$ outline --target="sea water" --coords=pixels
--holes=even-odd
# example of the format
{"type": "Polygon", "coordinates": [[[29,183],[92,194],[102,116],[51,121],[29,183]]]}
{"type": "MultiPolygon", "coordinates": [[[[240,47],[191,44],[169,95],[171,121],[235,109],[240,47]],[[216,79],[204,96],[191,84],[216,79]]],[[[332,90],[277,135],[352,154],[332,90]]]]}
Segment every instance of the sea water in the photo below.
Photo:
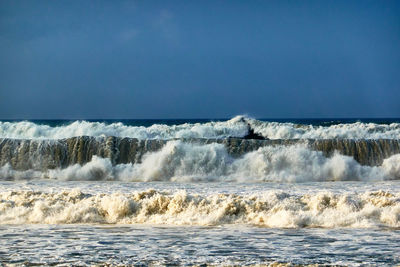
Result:
{"type": "Polygon", "coordinates": [[[277,263],[393,266],[400,263],[400,158],[397,145],[400,138],[400,125],[398,120],[257,120],[244,117],[236,117],[230,120],[85,121],[0,121],[0,262],[5,265],[29,266],[38,265],[82,266],[101,265],[252,265],[277,263]],[[245,139],[249,128],[267,140],[254,141],[245,139]],[[319,146],[314,142],[326,142],[319,146]]]}

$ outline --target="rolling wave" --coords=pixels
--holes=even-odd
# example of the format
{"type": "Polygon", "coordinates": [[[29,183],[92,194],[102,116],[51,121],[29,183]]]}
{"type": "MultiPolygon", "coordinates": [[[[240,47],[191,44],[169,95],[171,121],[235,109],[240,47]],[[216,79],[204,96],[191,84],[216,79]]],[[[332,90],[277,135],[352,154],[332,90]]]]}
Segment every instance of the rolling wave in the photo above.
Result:
{"type": "Polygon", "coordinates": [[[34,179],[79,180],[162,181],[192,182],[199,181],[230,181],[243,182],[254,181],[293,182],[316,181],[371,181],[399,179],[400,151],[400,123],[386,124],[365,123],[335,124],[328,126],[303,125],[290,123],[265,122],[241,116],[226,121],[199,123],[187,123],[176,125],[154,124],[148,127],[125,125],[121,122],[108,124],[100,122],[75,121],[67,125],[53,127],[29,122],[0,122],[0,180],[34,179]]]}
{"type": "Polygon", "coordinates": [[[129,126],[119,122],[110,124],[99,122],[75,121],[67,125],[52,127],[48,125],[37,124],[28,121],[16,122],[0,122],[0,138],[29,139],[58,139],[69,138],[77,136],[86,136],[101,137],[110,136],[136,138],[141,140],[148,139],[162,139],[166,140],[180,138],[210,138],[245,137],[249,130],[249,126],[257,134],[269,139],[400,139],[400,123],[395,123],[387,124],[365,123],[360,122],[335,124],[330,126],[317,126],[309,124],[303,124],[270,122],[260,121],[242,116],[238,116],[229,120],[224,121],[201,123],[187,123],[176,125],[155,124],[148,127],[140,126],[129,126]]]}
{"type": "Polygon", "coordinates": [[[126,194],[117,193],[107,194],[86,194],[76,189],[54,193],[35,191],[17,191],[0,193],[0,224],[24,224],[28,223],[55,224],[95,223],[100,224],[137,224],[200,225],[244,224],[278,228],[322,227],[326,228],[343,227],[369,228],[378,227],[400,227],[400,194],[382,191],[336,194],[328,191],[311,194],[296,195],[275,191],[269,191],[256,195],[243,196],[232,194],[215,194],[209,195],[189,194],[185,191],[166,192],[158,191],[153,189],[126,194]]]}

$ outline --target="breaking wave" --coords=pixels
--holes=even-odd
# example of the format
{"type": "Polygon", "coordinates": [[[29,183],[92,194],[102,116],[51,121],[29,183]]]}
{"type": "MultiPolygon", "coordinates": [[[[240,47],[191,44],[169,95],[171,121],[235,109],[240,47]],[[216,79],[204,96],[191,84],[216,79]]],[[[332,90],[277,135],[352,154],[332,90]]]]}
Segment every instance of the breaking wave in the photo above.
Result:
{"type": "Polygon", "coordinates": [[[400,123],[382,124],[357,122],[353,123],[346,123],[336,124],[329,126],[319,126],[299,124],[290,123],[268,122],[264,122],[255,120],[251,120],[251,125],[255,132],[270,139],[400,139],[400,123]]]}
{"type": "Polygon", "coordinates": [[[153,190],[144,191],[127,194],[116,193],[108,194],[86,194],[77,189],[57,193],[30,191],[17,191],[0,193],[0,224],[22,224],[31,223],[50,224],[73,223],[152,224],[183,225],[205,225],[242,224],[257,225],[263,227],[283,227],[288,228],[311,227],[355,227],[359,228],[382,227],[400,227],[400,194],[381,191],[358,193],[340,193],[324,192],[296,195],[275,191],[269,191],[256,195],[243,196],[232,194],[219,194],[207,195],[189,194],[185,191],[166,192],[153,190]]]}
{"type": "Polygon", "coordinates": [[[285,123],[273,122],[266,122],[248,118],[242,116],[238,116],[226,121],[201,123],[187,123],[176,125],[155,124],[149,127],[139,126],[129,126],[119,122],[110,124],[99,122],[75,121],[67,125],[53,127],[46,125],[37,124],[28,121],[16,122],[0,122],[0,138],[31,139],[57,139],[68,138],[78,136],[87,136],[102,137],[106,136],[127,137],[141,139],[165,139],[163,140],[178,138],[213,138],[244,137],[248,132],[249,125],[257,134],[270,139],[331,139],[335,138],[346,139],[400,139],[400,123],[395,123],[387,124],[365,123],[359,122],[353,123],[337,124],[329,126],[318,126],[306,124],[285,123]]]}
{"type": "Polygon", "coordinates": [[[236,136],[241,137],[247,134],[247,124],[235,119],[222,122],[193,123],[187,123],[176,125],[154,124],[148,127],[140,126],[131,126],[125,125],[121,122],[113,123],[109,124],[101,122],[75,121],[67,125],[53,127],[46,125],[42,125],[27,121],[17,122],[0,122],[0,138],[33,139],[57,139],[68,138],[78,136],[86,136],[103,137],[107,136],[126,137],[141,139],[162,139],[185,138],[224,138],[232,136],[236,136]]]}
{"type": "Polygon", "coordinates": [[[187,143],[179,141],[168,141],[159,151],[145,153],[140,162],[114,165],[110,159],[95,156],[86,164],[76,164],[63,168],[39,170],[30,169],[26,170],[14,170],[9,163],[0,168],[0,179],[5,180],[34,179],[79,180],[156,181],[191,182],[222,182],[226,181],[235,182],[300,182],[323,181],[374,181],[400,179],[400,153],[385,159],[380,166],[368,166],[360,165],[354,158],[336,153],[329,157],[324,156],[323,152],[311,150],[306,145],[278,146],[266,146],[245,154],[241,157],[235,158],[230,155],[223,144],[214,143],[202,145],[187,143]]]}

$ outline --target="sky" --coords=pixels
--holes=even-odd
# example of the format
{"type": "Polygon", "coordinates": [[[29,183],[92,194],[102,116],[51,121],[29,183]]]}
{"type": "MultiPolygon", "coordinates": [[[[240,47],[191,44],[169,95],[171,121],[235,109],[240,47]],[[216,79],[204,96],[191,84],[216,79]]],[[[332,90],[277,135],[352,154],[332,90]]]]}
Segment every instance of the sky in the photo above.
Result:
{"type": "Polygon", "coordinates": [[[23,1],[1,0],[0,5],[0,119],[145,119],[168,118],[228,118],[241,113],[258,118],[349,118],[400,117],[400,1],[229,1],[23,1]]]}

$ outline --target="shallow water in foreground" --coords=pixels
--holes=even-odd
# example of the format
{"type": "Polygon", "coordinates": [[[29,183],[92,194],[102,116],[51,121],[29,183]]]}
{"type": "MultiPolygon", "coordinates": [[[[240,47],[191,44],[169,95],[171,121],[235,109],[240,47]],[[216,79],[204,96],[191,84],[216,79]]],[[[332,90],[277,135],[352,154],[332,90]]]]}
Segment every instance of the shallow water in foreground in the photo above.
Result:
{"type": "Polygon", "coordinates": [[[109,225],[0,225],[0,257],[3,263],[9,263],[31,265],[47,265],[60,264],[70,266],[98,264],[133,265],[166,265],[192,265],[197,264],[234,265],[267,264],[273,262],[288,262],[298,264],[333,264],[355,266],[373,265],[378,266],[392,266],[400,263],[400,230],[370,229],[270,229],[237,225],[210,227],[184,227],[109,225]]]}
{"type": "MultiPolygon", "coordinates": [[[[175,225],[159,223],[131,224],[83,223],[61,224],[0,224],[0,262],[4,264],[15,264],[19,266],[45,265],[76,266],[89,266],[95,264],[126,265],[179,265],[188,266],[198,264],[225,265],[249,265],[279,262],[298,264],[332,264],[352,266],[392,266],[400,264],[400,229],[379,223],[374,224],[376,215],[363,219],[371,223],[350,225],[346,227],[296,227],[292,228],[278,227],[272,228],[223,220],[212,226],[190,225],[175,225]]],[[[398,181],[375,182],[346,182],[290,184],[286,183],[259,183],[249,184],[227,183],[159,183],[85,182],[58,182],[42,180],[21,182],[0,182],[0,192],[68,192],[79,189],[86,194],[128,194],[152,189],[169,194],[184,190],[189,194],[198,194],[205,197],[221,193],[245,197],[250,193],[261,196],[269,192],[284,192],[294,196],[328,192],[339,195],[363,194],[380,190],[398,195],[400,185],[398,181]]],[[[169,215],[174,218],[174,214],[169,215]]]]}

